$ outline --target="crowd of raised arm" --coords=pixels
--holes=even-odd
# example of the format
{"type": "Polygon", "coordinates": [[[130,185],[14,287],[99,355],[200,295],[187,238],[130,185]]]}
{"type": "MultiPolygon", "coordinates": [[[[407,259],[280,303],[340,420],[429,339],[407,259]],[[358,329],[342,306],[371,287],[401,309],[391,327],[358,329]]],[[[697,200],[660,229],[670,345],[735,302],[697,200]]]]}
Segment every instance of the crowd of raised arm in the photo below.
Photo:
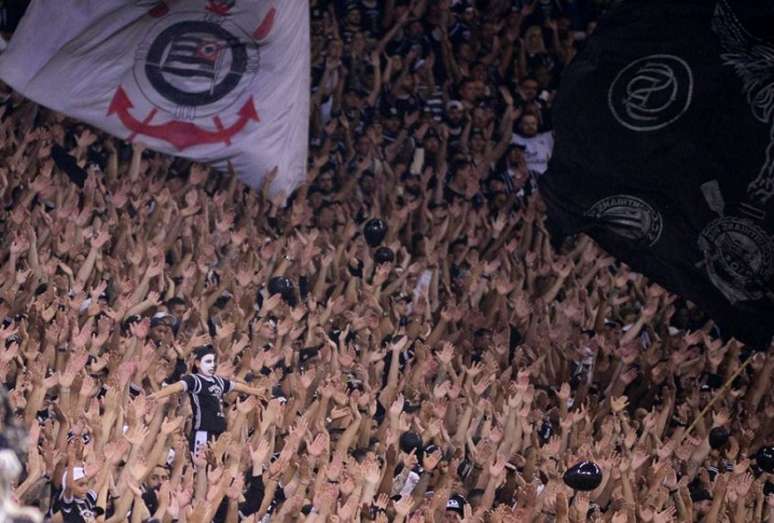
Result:
{"type": "Polygon", "coordinates": [[[773,356],[721,338],[718,329],[699,310],[618,263],[582,235],[552,249],[535,180],[544,173],[552,147],[550,110],[561,70],[592,30],[602,2],[564,0],[459,2],[455,1],[345,0],[327,3],[312,0],[312,126],[308,182],[292,194],[269,198],[222,173],[121,142],[3,90],[0,117],[0,377],[7,390],[5,428],[15,424],[29,432],[13,494],[18,504],[35,506],[53,522],[426,522],[565,522],[774,521],[774,455],[765,447],[774,440],[773,356]],[[565,484],[564,472],[583,460],[597,465],[602,481],[591,491],[575,491],[565,484]],[[700,413],[748,358],[752,359],[705,416],[700,413]]]}

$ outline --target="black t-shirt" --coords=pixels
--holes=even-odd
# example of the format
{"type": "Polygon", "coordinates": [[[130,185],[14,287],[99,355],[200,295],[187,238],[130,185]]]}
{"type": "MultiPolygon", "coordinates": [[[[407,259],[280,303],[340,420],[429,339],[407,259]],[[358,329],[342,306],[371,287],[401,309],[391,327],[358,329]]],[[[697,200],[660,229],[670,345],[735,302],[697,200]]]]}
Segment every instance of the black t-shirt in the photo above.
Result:
{"type": "Polygon", "coordinates": [[[95,510],[96,506],[97,496],[96,492],[89,490],[85,496],[81,498],[73,497],[71,498],[61,497],[59,501],[59,508],[62,514],[64,523],[84,523],[92,521],[97,517],[95,510]]]}
{"type": "Polygon", "coordinates": [[[345,0],[341,11],[341,16],[346,16],[346,13],[353,9],[359,10],[361,17],[361,25],[363,30],[372,38],[379,38],[383,32],[383,6],[381,1],[363,0],[345,0]]]}
{"type": "Polygon", "coordinates": [[[203,431],[215,433],[221,433],[225,431],[226,425],[222,402],[223,395],[234,389],[232,383],[228,380],[218,376],[207,378],[199,374],[190,374],[182,377],[181,382],[184,383],[185,389],[189,394],[193,415],[193,423],[192,430],[197,431],[203,431]]]}
{"type": "Polygon", "coordinates": [[[159,504],[157,494],[155,490],[150,488],[146,488],[142,494],[142,499],[146,507],[151,515],[155,514],[158,508],[159,504]]]}

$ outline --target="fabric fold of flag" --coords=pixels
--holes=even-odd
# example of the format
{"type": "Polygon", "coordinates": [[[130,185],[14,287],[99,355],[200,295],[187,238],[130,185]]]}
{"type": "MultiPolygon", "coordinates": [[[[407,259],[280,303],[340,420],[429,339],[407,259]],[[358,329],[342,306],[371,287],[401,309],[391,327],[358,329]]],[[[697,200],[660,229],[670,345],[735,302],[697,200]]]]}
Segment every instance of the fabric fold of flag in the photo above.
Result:
{"type": "Polygon", "coordinates": [[[555,239],[585,231],[612,254],[665,287],[697,304],[716,321],[725,337],[733,336],[754,344],[768,345],[774,332],[774,57],[774,4],[760,0],[628,0],[610,13],[563,75],[554,110],[556,144],[548,172],[540,181],[555,239]]]}

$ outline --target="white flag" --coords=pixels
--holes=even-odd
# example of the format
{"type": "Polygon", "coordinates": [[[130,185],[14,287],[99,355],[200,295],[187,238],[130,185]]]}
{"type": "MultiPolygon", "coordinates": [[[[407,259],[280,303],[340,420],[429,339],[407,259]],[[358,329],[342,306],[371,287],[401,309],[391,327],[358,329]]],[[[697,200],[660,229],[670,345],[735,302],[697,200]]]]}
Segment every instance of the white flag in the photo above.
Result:
{"type": "Polygon", "coordinates": [[[139,141],[158,151],[212,164],[224,171],[229,160],[242,181],[256,188],[276,165],[278,172],[271,191],[289,193],[305,179],[310,95],[309,0],[33,0],[0,61],[0,77],[21,94],[43,105],[89,123],[125,140],[139,141]]]}

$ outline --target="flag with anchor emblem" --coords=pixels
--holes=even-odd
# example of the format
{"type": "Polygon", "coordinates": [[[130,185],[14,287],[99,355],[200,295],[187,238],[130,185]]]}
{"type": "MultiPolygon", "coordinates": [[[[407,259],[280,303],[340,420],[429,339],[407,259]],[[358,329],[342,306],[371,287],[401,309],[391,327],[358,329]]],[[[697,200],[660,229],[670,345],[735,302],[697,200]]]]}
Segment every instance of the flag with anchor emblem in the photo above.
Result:
{"type": "Polygon", "coordinates": [[[0,58],[0,77],[17,91],[36,102],[96,126],[120,138],[143,143],[158,151],[212,164],[225,171],[229,161],[240,178],[250,186],[260,187],[268,172],[277,169],[271,192],[288,194],[305,179],[308,132],[310,84],[309,0],[59,0],[33,0],[4,54],[0,58]]]}
{"type": "Polygon", "coordinates": [[[723,335],[766,346],[774,332],[774,98],[774,3],[767,0],[625,0],[609,14],[563,74],[554,109],[555,150],[547,173],[539,182],[548,209],[549,226],[556,239],[586,231],[610,253],[672,291],[695,303],[715,320],[723,335]]]}

